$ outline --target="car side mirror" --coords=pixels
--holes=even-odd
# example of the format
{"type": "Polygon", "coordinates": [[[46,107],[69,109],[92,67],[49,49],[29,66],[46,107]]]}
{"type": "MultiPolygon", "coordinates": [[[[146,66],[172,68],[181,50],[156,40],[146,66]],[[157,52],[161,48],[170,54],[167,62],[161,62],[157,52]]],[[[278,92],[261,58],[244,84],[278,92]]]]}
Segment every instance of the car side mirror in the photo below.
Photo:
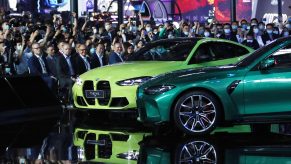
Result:
{"type": "Polygon", "coordinates": [[[260,66],[260,70],[267,70],[274,66],[275,65],[275,61],[274,58],[266,58],[268,59],[263,59],[265,60],[261,61],[260,66]]]}

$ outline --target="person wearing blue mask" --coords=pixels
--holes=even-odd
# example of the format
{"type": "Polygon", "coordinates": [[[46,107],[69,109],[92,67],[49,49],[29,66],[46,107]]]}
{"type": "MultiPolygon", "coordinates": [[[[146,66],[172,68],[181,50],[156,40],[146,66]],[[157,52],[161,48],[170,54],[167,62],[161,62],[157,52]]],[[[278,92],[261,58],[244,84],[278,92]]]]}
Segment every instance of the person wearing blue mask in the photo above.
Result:
{"type": "Polygon", "coordinates": [[[232,33],[236,35],[237,35],[238,27],[238,22],[237,21],[233,21],[231,24],[232,29],[232,33]]]}
{"type": "Polygon", "coordinates": [[[274,33],[273,34],[274,26],[272,23],[270,23],[266,25],[266,29],[263,35],[262,36],[263,41],[265,45],[270,43],[272,41],[278,38],[279,36],[278,34],[274,33]]]}
{"type": "Polygon", "coordinates": [[[254,49],[258,49],[259,47],[259,45],[256,39],[254,39],[253,34],[254,36],[253,31],[252,33],[251,31],[247,33],[246,38],[242,43],[242,44],[252,48],[254,49]]]}
{"type": "Polygon", "coordinates": [[[280,35],[280,37],[286,37],[290,35],[290,32],[288,28],[286,27],[284,27],[280,35]]]}
{"type": "Polygon", "coordinates": [[[260,47],[264,46],[263,39],[262,41],[262,36],[260,35],[260,31],[258,26],[254,25],[253,27],[252,25],[250,32],[254,33],[253,34],[253,38],[256,39],[260,47]]]}
{"type": "Polygon", "coordinates": [[[230,40],[236,42],[238,42],[238,40],[235,34],[232,33],[231,25],[229,23],[225,23],[227,24],[224,24],[223,31],[224,29],[224,33],[222,34],[222,38],[225,39],[230,40]]]}

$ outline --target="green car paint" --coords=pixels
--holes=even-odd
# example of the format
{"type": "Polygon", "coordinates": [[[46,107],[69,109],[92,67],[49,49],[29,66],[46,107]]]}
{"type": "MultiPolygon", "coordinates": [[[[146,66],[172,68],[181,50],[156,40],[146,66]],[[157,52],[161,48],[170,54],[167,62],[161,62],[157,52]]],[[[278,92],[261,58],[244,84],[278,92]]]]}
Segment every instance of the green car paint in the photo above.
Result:
{"type": "Polygon", "coordinates": [[[81,128],[75,128],[73,140],[74,146],[78,147],[79,156],[81,156],[80,160],[90,162],[102,162],[109,163],[122,164],[126,163],[131,164],[136,163],[139,153],[139,147],[138,143],[143,140],[144,137],[151,135],[151,133],[132,131],[114,130],[110,131],[104,130],[100,130],[81,128]]]}
{"type": "Polygon", "coordinates": [[[138,85],[152,77],[156,76],[163,73],[189,68],[195,68],[213,66],[223,65],[237,62],[245,55],[254,51],[250,48],[227,40],[208,38],[178,38],[180,39],[161,40],[150,44],[136,53],[131,61],[102,67],[91,70],[81,75],[73,87],[73,98],[76,109],[95,109],[104,110],[113,109],[121,111],[128,109],[136,109],[136,92],[138,85]],[[206,48],[207,54],[219,56],[222,58],[214,58],[210,61],[204,62],[196,62],[193,60],[206,60],[204,59],[195,59],[204,55],[197,55],[199,51],[206,48]],[[224,47],[230,51],[217,51],[224,47]],[[163,54],[167,53],[167,59],[163,58],[163,54]],[[87,95],[92,93],[94,95],[87,95]]]}
{"type": "Polygon", "coordinates": [[[291,95],[291,37],[286,38],[281,38],[258,50],[241,61],[233,65],[183,70],[173,72],[156,77],[139,86],[137,93],[137,100],[139,116],[138,120],[146,124],[152,125],[167,122],[173,122],[179,129],[188,134],[196,135],[209,133],[220,123],[232,125],[235,124],[250,124],[258,127],[258,123],[268,126],[272,123],[291,122],[291,103],[290,99],[291,95]]]}

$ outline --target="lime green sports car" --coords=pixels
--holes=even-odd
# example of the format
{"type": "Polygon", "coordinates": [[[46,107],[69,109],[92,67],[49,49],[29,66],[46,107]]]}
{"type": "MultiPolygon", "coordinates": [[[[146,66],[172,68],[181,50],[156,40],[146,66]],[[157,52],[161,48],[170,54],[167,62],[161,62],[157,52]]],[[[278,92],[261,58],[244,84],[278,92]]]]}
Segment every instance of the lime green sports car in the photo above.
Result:
{"type": "Polygon", "coordinates": [[[151,135],[151,133],[141,132],[136,131],[114,130],[109,131],[105,130],[98,130],[83,128],[76,128],[74,132],[74,136],[73,141],[74,145],[77,147],[78,157],[79,161],[94,162],[99,162],[121,164],[125,163],[132,164],[136,163],[139,155],[139,142],[143,140],[144,137],[151,135]]]}
{"type": "Polygon", "coordinates": [[[131,115],[136,120],[137,115],[136,108],[136,90],[138,85],[159,74],[181,69],[202,67],[211,66],[223,65],[237,62],[244,55],[248,54],[253,51],[251,48],[227,40],[208,38],[178,38],[174,39],[170,39],[157,41],[149,44],[133,55],[130,61],[98,68],[89,71],[81,75],[73,87],[73,94],[74,104],[76,108],[81,110],[88,109],[87,112],[98,111],[115,111],[115,113],[122,112],[131,113],[125,116],[131,115]]]}
{"type": "Polygon", "coordinates": [[[291,37],[281,38],[262,48],[256,51],[239,62],[233,65],[183,70],[161,75],[141,85],[138,89],[137,97],[139,116],[138,120],[151,125],[167,122],[173,123],[177,128],[186,133],[192,135],[207,134],[211,132],[217,125],[250,124],[253,131],[260,132],[266,132],[270,131],[270,123],[291,122],[291,116],[291,37]]]}

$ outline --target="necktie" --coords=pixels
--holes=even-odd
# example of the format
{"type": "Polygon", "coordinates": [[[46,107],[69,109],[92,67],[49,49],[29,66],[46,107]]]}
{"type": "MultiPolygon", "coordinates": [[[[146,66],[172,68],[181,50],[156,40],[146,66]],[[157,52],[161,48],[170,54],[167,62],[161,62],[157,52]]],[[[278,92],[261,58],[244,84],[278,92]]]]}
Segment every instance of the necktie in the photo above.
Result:
{"type": "Polygon", "coordinates": [[[68,57],[67,55],[66,60],[67,61],[70,71],[70,75],[73,76],[74,74],[74,73],[70,59],[69,55],[68,57]]]}
{"type": "Polygon", "coordinates": [[[98,55],[97,56],[101,67],[102,66],[103,66],[102,56],[98,55]]]}
{"type": "Polygon", "coordinates": [[[90,65],[86,57],[83,57],[83,59],[85,63],[87,71],[90,70],[90,65]]]}
{"type": "Polygon", "coordinates": [[[41,57],[38,57],[38,59],[41,65],[42,69],[42,73],[44,74],[48,73],[47,72],[44,61],[43,61],[41,57]]]}

